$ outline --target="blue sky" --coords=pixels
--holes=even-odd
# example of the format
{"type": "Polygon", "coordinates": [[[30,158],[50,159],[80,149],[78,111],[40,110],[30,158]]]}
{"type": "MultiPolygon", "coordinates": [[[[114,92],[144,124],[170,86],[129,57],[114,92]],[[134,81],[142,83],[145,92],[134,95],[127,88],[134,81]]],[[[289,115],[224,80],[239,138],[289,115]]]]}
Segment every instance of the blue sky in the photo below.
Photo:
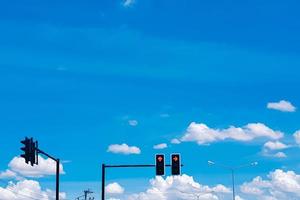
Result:
{"type": "MultiPolygon", "coordinates": [[[[260,163],[257,167],[240,170],[236,184],[248,182],[258,175],[264,177],[276,169],[291,170],[300,174],[298,159],[299,149],[292,135],[299,129],[299,112],[284,112],[266,108],[269,102],[289,101],[295,107],[300,106],[300,78],[300,49],[299,2],[290,0],[286,1],[273,0],[233,1],[175,1],[142,0],[130,1],[126,7],[122,0],[86,1],[15,1],[4,1],[0,3],[0,133],[2,137],[0,169],[5,170],[13,157],[20,154],[20,140],[27,135],[38,139],[41,148],[65,161],[64,168],[66,174],[62,176],[62,186],[72,199],[88,186],[99,194],[100,166],[103,162],[110,164],[135,163],[152,163],[155,153],[181,152],[184,165],[183,172],[194,177],[197,181],[211,186],[219,183],[230,187],[229,173],[221,168],[207,166],[207,159],[234,166],[255,161],[260,163]],[[230,126],[243,127],[250,123],[262,123],[274,130],[279,130],[285,135],[279,140],[291,147],[284,150],[286,159],[263,155],[263,145],[270,139],[260,138],[245,142],[230,140],[212,142],[208,145],[199,145],[195,142],[183,142],[177,145],[169,142],[174,138],[182,138],[192,122],[203,123],[214,129],[225,129],[230,126]],[[123,143],[140,148],[141,154],[125,155],[107,152],[109,145],[123,143]],[[169,148],[155,151],[153,145],[167,143],[169,148]],[[137,126],[130,126],[129,120],[137,120],[137,126]]],[[[142,182],[147,189],[148,180],[154,176],[154,170],[127,171],[109,172],[109,181],[119,181],[129,192],[134,190],[136,184],[142,182]]],[[[43,187],[50,187],[54,176],[39,179],[43,187]]]]}

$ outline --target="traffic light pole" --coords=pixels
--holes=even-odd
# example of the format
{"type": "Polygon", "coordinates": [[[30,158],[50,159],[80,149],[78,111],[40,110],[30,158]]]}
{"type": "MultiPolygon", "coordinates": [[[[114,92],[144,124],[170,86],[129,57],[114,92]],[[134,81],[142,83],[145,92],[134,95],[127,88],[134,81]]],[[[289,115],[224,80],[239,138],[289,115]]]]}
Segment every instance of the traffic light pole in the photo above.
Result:
{"type": "Polygon", "coordinates": [[[56,163],[56,200],[59,200],[59,183],[60,167],[60,159],[57,159],[55,158],[43,151],[38,148],[36,148],[37,154],[39,154],[39,153],[46,156],[47,157],[55,161],[56,163]]]}
{"type": "MultiPolygon", "coordinates": [[[[153,164],[147,165],[108,165],[102,164],[102,187],[101,200],[105,200],[105,186],[106,172],[106,168],[150,168],[155,167],[157,166],[153,164]]],[[[170,164],[166,164],[165,167],[171,167],[171,165],[170,164]]],[[[182,164],[181,166],[183,166],[182,164]]]]}

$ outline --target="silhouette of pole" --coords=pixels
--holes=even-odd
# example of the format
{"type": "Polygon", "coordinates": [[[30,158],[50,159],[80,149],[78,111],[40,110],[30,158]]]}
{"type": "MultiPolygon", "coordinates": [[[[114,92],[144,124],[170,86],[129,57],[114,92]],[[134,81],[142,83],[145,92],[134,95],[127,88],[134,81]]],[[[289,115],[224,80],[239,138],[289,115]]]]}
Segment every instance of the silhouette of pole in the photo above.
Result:
{"type": "Polygon", "coordinates": [[[56,162],[56,200],[59,200],[59,180],[60,166],[60,159],[57,159],[56,162]]]}
{"type": "Polygon", "coordinates": [[[212,161],[208,161],[208,165],[214,165],[218,166],[227,170],[230,170],[231,172],[232,180],[233,200],[237,200],[235,198],[235,181],[234,174],[235,176],[235,171],[239,169],[249,167],[258,165],[258,162],[253,162],[249,164],[239,166],[235,167],[228,166],[220,164],[218,164],[212,161]]]}
{"type": "Polygon", "coordinates": [[[105,164],[102,164],[102,191],[101,196],[102,198],[100,199],[105,200],[105,166],[106,168],[105,164]]]}
{"type": "Polygon", "coordinates": [[[60,159],[57,159],[45,152],[39,149],[37,149],[37,153],[38,153],[42,154],[55,161],[56,163],[56,200],[59,200],[59,182],[60,178],[59,180],[60,172],[60,159]]]}

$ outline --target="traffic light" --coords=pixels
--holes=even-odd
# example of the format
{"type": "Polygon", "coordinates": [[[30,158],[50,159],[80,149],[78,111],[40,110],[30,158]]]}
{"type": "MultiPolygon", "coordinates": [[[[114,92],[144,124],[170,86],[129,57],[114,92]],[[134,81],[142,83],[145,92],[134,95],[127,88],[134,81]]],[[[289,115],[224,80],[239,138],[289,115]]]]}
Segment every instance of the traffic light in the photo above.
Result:
{"type": "Polygon", "coordinates": [[[26,136],[25,140],[22,140],[21,143],[25,146],[20,149],[25,152],[23,153],[25,154],[21,154],[21,158],[22,157],[24,158],[26,163],[28,164],[28,163],[30,159],[30,138],[29,140],[26,136]]]}
{"type": "Polygon", "coordinates": [[[181,165],[180,158],[180,154],[172,154],[171,157],[171,174],[174,175],[180,175],[181,173],[181,165]]]}
{"type": "Polygon", "coordinates": [[[156,165],[156,175],[159,176],[163,176],[165,173],[165,159],[163,154],[158,154],[155,156],[156,162],[155,161],[156,165]]]}
{"type": "Polygon", "coordinates": [[[24,158],[26,163],[27,163],[28,165],[29,161],[32,166],[35,164],[36,164],[36,144],[34,143],[32,138],[30,138],[30,139],[26,137],[25,140],[22,140],[21,143],[25,146],[20,149],[25,153],[21,154],[21,158],[22,157],[24,158]]]}

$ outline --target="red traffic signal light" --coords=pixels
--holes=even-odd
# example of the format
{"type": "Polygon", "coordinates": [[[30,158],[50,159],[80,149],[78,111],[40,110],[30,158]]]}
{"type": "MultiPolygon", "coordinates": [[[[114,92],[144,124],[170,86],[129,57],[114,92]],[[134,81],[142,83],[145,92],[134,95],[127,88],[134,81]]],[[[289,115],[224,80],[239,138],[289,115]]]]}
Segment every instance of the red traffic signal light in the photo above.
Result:
{"type": "Polygon", "coordinates": [[[158,176],[162,176],[165,175],[165,158],[163,154],[158,154],[156,155],[155,156],[156,171],[156,175],[158,176]]]}
{"type": "Polygon", "coordinates": [[[171,174],[174,175],[180,175],[181,173],[181,167],[180,154],[172,154],[171,157],[171,174]]]}

